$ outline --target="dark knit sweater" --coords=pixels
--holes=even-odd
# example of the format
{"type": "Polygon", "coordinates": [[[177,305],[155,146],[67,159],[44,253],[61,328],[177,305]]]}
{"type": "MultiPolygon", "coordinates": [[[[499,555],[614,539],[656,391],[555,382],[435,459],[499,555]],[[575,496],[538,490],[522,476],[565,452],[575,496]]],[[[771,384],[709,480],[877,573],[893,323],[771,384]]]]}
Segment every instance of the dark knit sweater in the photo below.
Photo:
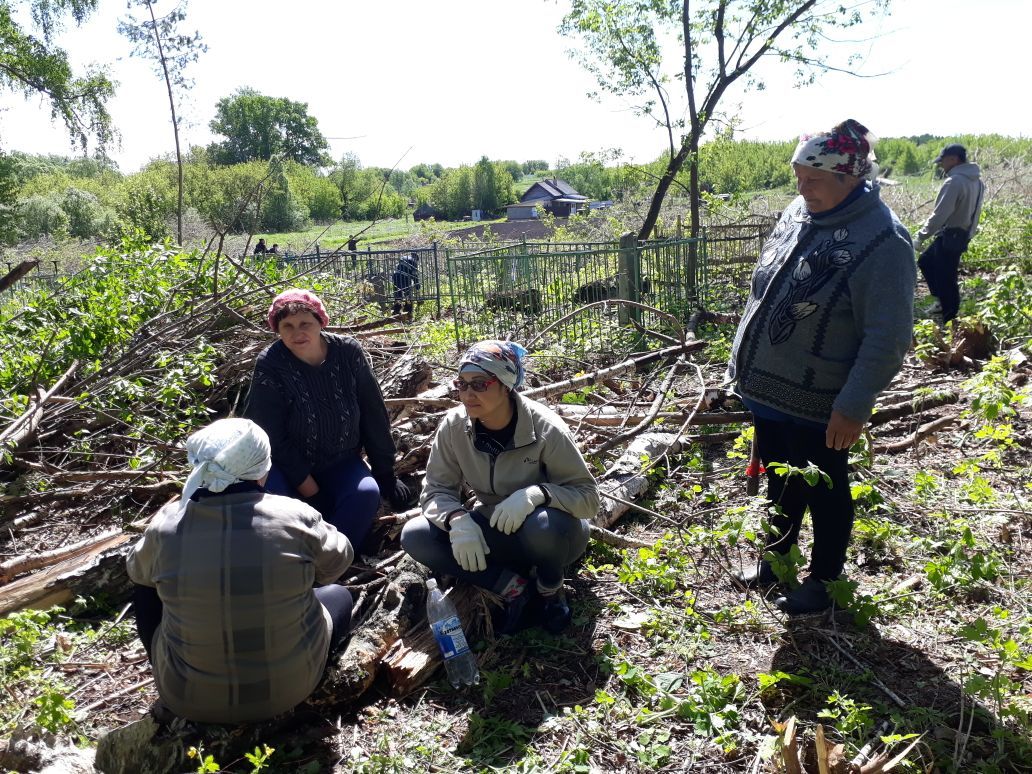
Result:
{"type": "Polygon", "coordinates": [[[897,373],[911,343],[913,298],[916,278],[913,249],[908,233],[874,190],[867,191],[841,209],[810,215],[801,197],[788,207],[764,247],[752,279],[751,293],[733,344],[728,376],[741,396],[796,417],[826,424],[834,410],[856,421],[867,421],[877,397],[897,373]]]}
{"type": "Polygon", "coordinates": [[[296,488],[311,474],[316,474],[365,449],[374,477],[392,477],[395,452],[388,418],[381,391],[361,346],[353,338],[322,332],[328,347],[326,360],[321,366],[310,366],[294,356],[281,340],[270,345],[258,357],[244,414],[264,429],[270,437],[273,464],[282,471],[289,484],[296,488]]]}

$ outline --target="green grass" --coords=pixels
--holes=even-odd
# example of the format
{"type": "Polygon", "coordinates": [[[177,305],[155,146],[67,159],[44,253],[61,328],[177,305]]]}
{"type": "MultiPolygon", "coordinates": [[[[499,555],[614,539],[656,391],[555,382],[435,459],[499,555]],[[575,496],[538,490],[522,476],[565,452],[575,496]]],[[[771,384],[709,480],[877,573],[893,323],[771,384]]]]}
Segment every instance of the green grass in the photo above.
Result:
{"type": "Polygon", "coordinates": [[[321,250],[332,250],[346,244],[351,237],[357,235],[360,248],[377,245],[424,232],[431,234],[470,228],[480,225],[504,222],[505,218],[494,220],[486,220],[475,223],[470,221],[437,221],[431,226],[425,222],[414,222],[409,214],[402,218],[389,219],[373,222],[367,221],[339,222],[327,227],[323,225],[315,225],[305,231],[264,234],[255,234],[254,241],[263,236],[268,246],[278,244],[281,252],[314,252],[314,244],[318,242],[321,250]]]}

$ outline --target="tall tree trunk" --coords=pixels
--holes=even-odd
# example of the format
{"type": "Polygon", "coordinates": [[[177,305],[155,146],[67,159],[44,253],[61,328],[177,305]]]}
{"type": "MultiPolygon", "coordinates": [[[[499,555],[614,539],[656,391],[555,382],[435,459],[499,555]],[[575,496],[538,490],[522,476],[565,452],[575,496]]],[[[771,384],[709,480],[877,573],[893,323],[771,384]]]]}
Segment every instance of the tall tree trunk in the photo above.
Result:
{"type": "Polygon", "coordinates": [[[177,117],[171,81],[153,8],[153,2],[148,2],[147,6],[152,20],[154,34],[160,61],[165,78],[170,107],[175,143],[178,177],[177,216],[177,241],[180,247],[183,243],[183,211],[184,189],[184,172],[181,151],[177,117]]]}
{"type": "Polygon", "coordinates": [[[666,169],[659,182],[650,202],[649,207],[638,235],[638,240],[643,241],[649,238],[656,224],[664,200],[668,190],[674,178],[681,169],[690,152],[688,139],[686,137],[677,153],[669,158],[666,169]]]}

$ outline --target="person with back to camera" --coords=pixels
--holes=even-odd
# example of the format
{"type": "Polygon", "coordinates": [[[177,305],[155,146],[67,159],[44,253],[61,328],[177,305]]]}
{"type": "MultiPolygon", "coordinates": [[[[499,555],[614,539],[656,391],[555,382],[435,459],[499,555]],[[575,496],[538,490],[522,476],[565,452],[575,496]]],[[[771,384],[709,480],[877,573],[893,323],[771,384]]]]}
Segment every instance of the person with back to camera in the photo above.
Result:
{"type": "Polygon", "coordinates": [[[875,176],[872,138],[867,129],[851,118],[826,133],[802,137],[791,160],[800,195],[784,212],[763,248],[752,278],[750,294],[732,346],[727,376],[755,418],[756,447],[767,470],[772,529],[763,560],[737,574],[738,583],[751,587],[772,587],[779,581],[768,558],[784,558],[797,542],[804,513],[809,508],[814,531],[809,574],[802,586],[775,599],[776,606],[790,614],[815,613],[832,606],[825,582],[837,579],[843,571],[854,515],[848,475],[849,449],[859,437],[878,396],[898,372],[911,343],[916,274],[910,237],[893,212],[881,201],[878,187],[870,182],[875,176]],[[814,463],[831,479],[809,487],[800,475],[785,477],[771,470],[775,461],[801,467],[814,463]]]}
{"type": "Polygon", "coordinates": [[[413,499],[407,486],[394,475],[395,446],[383,397],[364,350],[354,338],[327,333],[328,317],[322,301],[309,290],[291,289],[279,294],[272,302],[267,317],[269,328],[277,333],[280,339],[265,349],[257,359],[244,415],[266,429],[272,444],[272,468],[267,486],[268,491],[302,498],[322,513],[323,517],[348,537],[354,546],[360,547],[370,530],[382,496],[399,509],[413,499]],[[363,450],[370,461],[368,467],[361,457],[363,450]]]}
{"type": "Polygon", "coordinates": [[[932,214],[917,234],[914,241],[915,251],[919,253],[918,265],[936,304],[929,311],[942,313],[944,324],[958,316],[960,297],[958,274],[961,258],[976,233],[984,199],[985,184],[981,181],[979,165],[968,162],[966,149],[960,144],[949,144],[934,161],[947,175],[938,193],[932,214]],[[932,236],[934,240],[927,250],[921,251],[923,243],[932,236]]]}
{"type": "Polygon", "coordinates": [[[253,256],[265,255],[268,251],[264,237],[259,239],[253,250],[253,256]]]}
{"type": "Polygon", "coordinates": [[[230,724],[262,721],[289,710],[310,696],[324,672],[330,654],[346,637],[351,620],[352,598],[347,588],[334,584],[352,562],[354,552],[349,541],[312,508],[297,500],[265,493],[262,487],[271,465],[269,438],[254,422],[240,418],[219,420],[191,435],[185,444],[192,469],[180,501],[168,504],[156,515],[127,558],[127,572],[134,585],[134,607],[139,635],[150,660],[160,700],[174,715],[197,722],[230,724]]]}
{"type": "Polygon", "coordinates": [[[517,393],[524,377],[524,348],[512,342],[483,341],[470,348],[461,360],[454,384],[463,405],[450,410],[439,426],[432,445],[421,497],[423,515],[406,523],[400,540],[407,553],[439,575],[451,575],[502,596],[505,605],[496,619],[496,632],[509,634],[532,622],[555,634],[564,630],[572,618],[563,590],[565,568],[581,556],[587,547],[590,522],[599,510],[598,488],[564,421],[550,409],[517,393]],[[475,504],[467,510],[462,501],[464,485],[475,494],[475,504]]]}

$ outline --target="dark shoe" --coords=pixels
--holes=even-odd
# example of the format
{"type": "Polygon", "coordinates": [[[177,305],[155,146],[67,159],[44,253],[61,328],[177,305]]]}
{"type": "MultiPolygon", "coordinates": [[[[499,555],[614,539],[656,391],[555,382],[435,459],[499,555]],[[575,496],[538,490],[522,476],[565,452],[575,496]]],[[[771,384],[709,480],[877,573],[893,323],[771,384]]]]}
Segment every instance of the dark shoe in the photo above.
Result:
{"type": "Polygon", "coordinates": [[[537,617],[541,627],[553,635],[561,634],[569,625],[572,619],[572,612],[567,602],[564,591],[560,590],[553,594],[541,597],[540,610],[537,617]]]}
{"type": "Polygon", "coordinates": [[[765,561],[760,561],[744,568],[738,572],[732,573],[732,577],[743,587],[752,589],[757,588],[768,588],[775,585],[779,582],[769,562],[765,561]]]}
{"type": "Polygon", "coordinates": [[[799,588],[777,598],[774,603],[777,608],[789,615],[804,615],[822,612],[830,608],[833,603],[828,593],[825,583],[810,575],[799,588]]]}
{"type": "Polygon", "coordinates": [[[530,625],[527,607],[536,595],[536,591],[533,584],[529,584],[522,593],[492,613],[492,623],[495,634],[502,635],[509,635],[514,634],[530,625]]]}

